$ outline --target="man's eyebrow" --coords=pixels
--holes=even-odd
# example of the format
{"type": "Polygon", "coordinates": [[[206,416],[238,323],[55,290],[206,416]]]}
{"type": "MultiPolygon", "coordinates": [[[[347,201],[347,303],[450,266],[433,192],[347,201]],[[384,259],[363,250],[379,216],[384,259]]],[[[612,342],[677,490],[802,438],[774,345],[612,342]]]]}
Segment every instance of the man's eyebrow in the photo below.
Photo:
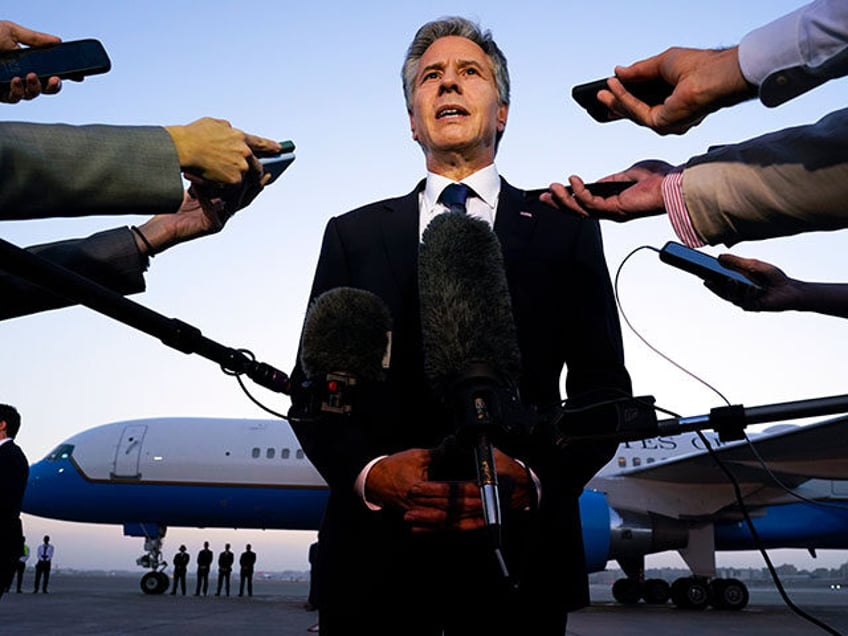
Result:
{"type": "Polygon", "coordinates": [[[434,70],[440,70],[444,68],[445,64],[442,62],[435,62],[427,65],[419,70],[419,76],[426,75],[429,71],[434,70]]]}
{"type": "MultiPolygon", "coordinates": [[[[487,67],[485,64],[478,60],[474,59],[461,59],[456,62],[458,68],[462,68],[473,67],[485,71],[487,67]]],[[[430,63],[419,70],[419,76],[422,76],[433,70],[443,70],[447,64],[442,61],[430,63]]]]}

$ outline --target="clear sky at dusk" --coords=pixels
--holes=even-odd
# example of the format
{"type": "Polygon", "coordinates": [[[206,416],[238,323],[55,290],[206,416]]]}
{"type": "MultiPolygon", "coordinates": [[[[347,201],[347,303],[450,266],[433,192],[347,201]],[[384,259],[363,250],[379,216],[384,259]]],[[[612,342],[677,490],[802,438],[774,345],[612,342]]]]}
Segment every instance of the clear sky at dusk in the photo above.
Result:
{"type": "MultiPolygon", "coordinates": [[[[65,85],[61,94],[0,108],[0,119],[66,123],[181,124],[208,115],[227,119],[243,130],[297,143],[297,161],[220,234],[175,248],[155,259],[147,276],[148,291],[133,299],[167,316],[187,321],[221,344],[250,349],[262,360],[287,371],[292,367],[323,228],[328,218],[371,201],[408,192],[424,174],[423,156],[411,137],[400,84],[400,65],[409,41],[421,23],[450,13],[470,17],[490,29],[508,57],[513,86],[509,120],[496,162],[499,170],[515,186],[538,189],[575,173],[591,181],[650,157],[679,163],[715,144],[730,143],[789,126],[811,123],[847,103],[848,80],[835,81],[774,110],[753,102],[713,115],[685,136],[663,137],[625,122],[598,124],[570,99],[571,86],[611,74],[614,68],[675,45],[710,47],[733,45],[748,31],[803,4],[797,0],[683,2],[469,1],[408,4],[395,2],[265,2],[154,0],[142,2],[32,0],[8,6],[3,18],[71,40],[93,36],[103,42],[113,62],[112,72],[65,85]]],[[[234,380],[205,358],[179,353],[147,335],[80,306],[7,321],[0,328],[4,364],[0,374],[0,401],[16,404],[25,419],[18,441],[34,462],[75,432],[112,421],[158,416],[269,417],[245,397],[234,380]]],[[[619,283],[620,301],[630,323],[652,345],[738,403],[749,406],[847,393],[848,321],[813,315],[747,313],[712,296],[695,278],[662,264],[654,253],[642,249],[623,265],[619,283]]],[[[57,566],[132,569],[142,541],[122,537],[120,527],[60,523],[24,516],[31,546],[46,531],[55,539],[57,566]]],[[[659,405],[685,415],[697,415],[722,404],[717,395],[661,358],[623,325],[627,361],[636,393],[654,395],[659,405]]],[[[735,246],[732,253],[774,262],[795,278],[848,282],[845,232],[830,232],[735,246]]],[[[226,540],[238,551],[249,541],[258,549],[260,569],[306,569],[311,532],[172,529],[165,539],[168,559],[181,541],[194,553],[205,538],[218,550],[226,540]]],[[[144,221],[144,217],[86,218],[2,223],[2,237],[20,245],[30,245],[144,221]]],[[[613,277],[626,256],[640,245],[660,246],[676,237],[665,217],[623,225],[602,224],[608,264],[613,277]]],[[[821,552],[818,561],[796,550],[774,554],[776,563],[790,559],[801,567],[834,566],[848,560],[847,552],[821,552]]],[[[287,398],[255,388],[255,394],[276,411],[288,410],[287,398]]],[[[720,557],[718,562],[762,566],[756,553],[720,557]]]]}

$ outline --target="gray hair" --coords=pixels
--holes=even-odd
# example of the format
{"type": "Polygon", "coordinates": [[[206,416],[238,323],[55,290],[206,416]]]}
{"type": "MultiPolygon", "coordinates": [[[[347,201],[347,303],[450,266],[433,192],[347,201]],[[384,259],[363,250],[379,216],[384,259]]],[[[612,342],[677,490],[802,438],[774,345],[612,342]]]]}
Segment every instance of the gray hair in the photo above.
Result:
{"type": "Polygon", "coordinates": [[[478,24],[462,17],[451,16],[425,23],[417,32],[407,51],[402,70],[403,89],[408,112],[412,112],[412,104],[419,62],[426,50],[438,39],[447,36],[456,36],[465,38],[475,43],[484,51],[491,61],[493,67],[499,103],[508,106],[510,99],[510,83],[506,58],[495,42],[489,30],[483,31],[478,24]]]}

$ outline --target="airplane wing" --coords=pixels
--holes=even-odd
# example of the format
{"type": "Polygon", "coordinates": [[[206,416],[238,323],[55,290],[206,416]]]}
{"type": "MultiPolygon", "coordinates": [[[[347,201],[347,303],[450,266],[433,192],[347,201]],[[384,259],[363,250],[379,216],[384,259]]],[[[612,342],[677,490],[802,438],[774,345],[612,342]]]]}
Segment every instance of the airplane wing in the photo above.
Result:
{"type": "MultiPolygon", "coordinates": [[[[715,449],[716,454],[739,482],[742,495],[751,503],[765,503],[785,494],[783,489],[775,482],[775,478],[788,488],[794,488],[812,479],[848,479],[848,415],[834,419],[764,434],[753,438],[752,444],[767,467],[762,465],[746,442],[733,442],[715,449]]],[[[642,509],[677,518],[713,516],[736,500],[732,485],[710,454],[706,450],[618,472],[612,475],[595,478],[589,486],[607,492],[611,506],[627,509],[642,509]]]]}
{"type": "MultiPolygon", "coordinates": [[[[781,481],[789,485],[796,485],[810,479],[848,479],[848,415],[826,421],[784,429],[774,433],[765,433],[751,440],[757,453],[767,465],[771,472],[781,477],[781,481]]],[[[693,483],[714,483],[727,481],[725,475],[718,469],[712,457],[706,451],[682,456],[678,459],[650,465],[626,471],[629,476],[654,480],[693,483]]],[[[740,480],[758,479],[771,480],[754,453],[744,440],[724,445],[716,449],[716,453],[740,480]]]]}

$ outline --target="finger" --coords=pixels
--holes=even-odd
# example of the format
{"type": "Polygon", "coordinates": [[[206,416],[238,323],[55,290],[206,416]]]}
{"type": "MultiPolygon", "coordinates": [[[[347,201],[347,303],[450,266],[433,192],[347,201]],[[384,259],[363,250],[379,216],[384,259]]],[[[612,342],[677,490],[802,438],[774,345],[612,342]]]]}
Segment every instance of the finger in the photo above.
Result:
{"type": "Polygon", "coordinates": [[[614,76],[623,81],[643,81],[660,77],[660,56],[656,55],[636,62],[628,66],[616,66],[614,70],[614,76]]]}
{"type": "Polygon", "coordinates": [[[61,38],[57,36],[32,30],[22,26],[15,24],[12,30],[12,35],[18,43],[25,44],[31,46],[43,46],[51,44],[56,44],[61,42],[61,38]]]}
{"type": "Polygon", "coordinates": [[[615,99],[609,104],[605,104],[608,108],[615,109],[615,113],[621,111],[623,115],[642,125],[646,126],[650,126],[652,107],[637,98],[627,90],[618,78],[610,78],[608,81],[609,91],[615,99]]]}
{"type": "Polygon", "coordinates": [[[24,99],[29,100],[33,99],[42,93],[42,88],[41,81],[35,73],[29,73],[26,78],[25,83],[25,90],[24,99]]]}
{"type": "Polygon", "coordinates": [[[53,76],[48,79],[46,83],[42,88],[42,92],[45,94],[55,94],[59,92],[62,88],[62,82],[60,78],[56,76],[53,76]]]}
{"type": "Polygon", "coordinates": [[[7,92],[4,98],[5,102],[14,104],[18,102],[23,98],[25,91],[25,85],[24,80],[20,77],[14,77],[11,81],[7,92]]]}
{"type": "Polygon", "coordinates": [[[247,144],[255,154],[276,154],[280,152],[282,148],[279,142],[269,139],[245,133],[245,140],[247,144]]]}

